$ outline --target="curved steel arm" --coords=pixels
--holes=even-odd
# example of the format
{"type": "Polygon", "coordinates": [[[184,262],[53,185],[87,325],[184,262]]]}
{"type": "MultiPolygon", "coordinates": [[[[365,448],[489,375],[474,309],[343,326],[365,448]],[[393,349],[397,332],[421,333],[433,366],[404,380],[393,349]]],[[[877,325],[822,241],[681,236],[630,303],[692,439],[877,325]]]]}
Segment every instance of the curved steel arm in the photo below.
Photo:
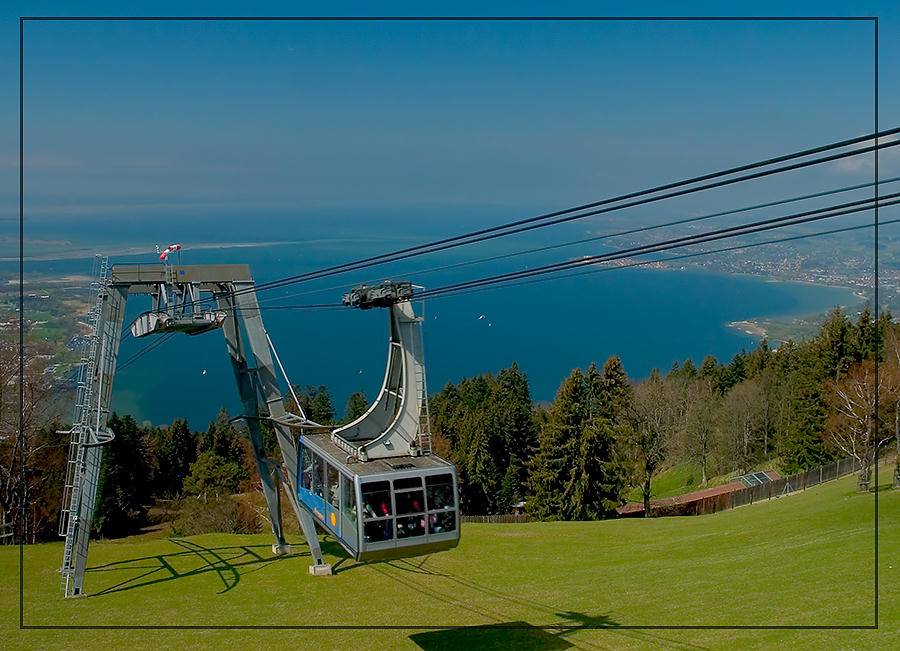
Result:
{"type": "Polygon", "coordinates": [[[386,371],[382,387],[376,400],[362,416],[332,433],[332,440],[340,447],[361,460],[419,454],[415,442],[418,431],[423,394],[424,377],[423,354],[420,333],[422,318],[415,315],[410,302],[405,301],[389,305],[390,333],[389,351],[386,371]]]}

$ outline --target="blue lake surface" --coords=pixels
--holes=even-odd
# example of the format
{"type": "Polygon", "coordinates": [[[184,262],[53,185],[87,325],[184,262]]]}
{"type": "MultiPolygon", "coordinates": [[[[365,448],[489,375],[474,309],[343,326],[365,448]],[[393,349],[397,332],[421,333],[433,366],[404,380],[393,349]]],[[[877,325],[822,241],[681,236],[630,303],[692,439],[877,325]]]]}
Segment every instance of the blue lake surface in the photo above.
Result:
{"type": "MultiPolygon", "coordinates": [[[[572,370],[619,354],[630,377],[644,379],[656,366],[665,372],[673,362],[692,358],[697,366],[707,353],[727,362],[737,351],[754,347],[759,340],[727,326],[729,322],[751,318],[807,314],[858,302],[850,290],[693,271],[621,268],[518,286],[510,286],[429,300],[423,307],[428,391],[435,392],[448,382],[504,368],[516,361],[528,377],[533,399],[552,400],[560,383],[572,370]]],[[[387,352],[388,323],[386,310],[341,309],[266,309],[262,316],[293,384],[328,385],[339,417],[349,394],[361,389],[373,400],[381,384],[387,352]]],[[[216,331],[198,337],[176,336],[117,372],[112,409],[160,425],[185,416],[193,429],[204,429],[222,405],[234,416],[240,413],[238,394],[221,333],[216,331]]],[[[473,254],[450,253],[259,293],[262,305],[338,304],[343,292],[361,282],[376,282],[389,276],[432,287],[524,267],[523,259],[504,260],[429,272],[424,269],[458,262],[473,254]]],[[[371,241],[323,242],[193,250],[183,256],[184,264],[248,263],[258,284],[397,248],[371,241]]],[[[89,272],[90,260],[29,262],[25,270],[54,274],[89,272]]],[[[124,338],[120,352],[120,365],[153,341],[124,338]]],[[[146,296],[130,299],[126,323],[150,306],[146,296]]],[[[110,257],[112,263],[154,263],[151,255],[110,257]]],[[[529,266],[561,260],[559,251],[527,259],[529,266]]]]}

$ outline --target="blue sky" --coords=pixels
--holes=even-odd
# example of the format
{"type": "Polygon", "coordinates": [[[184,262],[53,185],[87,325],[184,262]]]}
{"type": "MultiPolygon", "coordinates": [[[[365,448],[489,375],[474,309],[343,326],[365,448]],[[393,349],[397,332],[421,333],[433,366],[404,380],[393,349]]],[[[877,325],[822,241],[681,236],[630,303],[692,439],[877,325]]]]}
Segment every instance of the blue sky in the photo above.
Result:
{"type": "MultiPolygon", "coordinates": [[[[296,238],[325,224],[350,230],[358,226],[423,219],[444,232],[521,217],[868,132],[873,125],[873,27],[867,22],[164,22],[26,22],[25,34],[26,238],[69,240],[89,232],[110,235],[119,224],[141,222],[170,230],[174,224],[241,223],[274,238],[296,238]]],[[[881,128],[900,125],[900,98],[890,75],[900,61],[900,17],[894,3],[816,3],[734,5],[733,15],[880,15],[881,128]]],[[[685,202],[678,209],[697,211],[858,182],[872,177],[866,161],[819,170],[685,202]]],[[[0,102],[0,204],[0,235],[13,236],[18,219],[18,96],[8,91],[0,102]]],[[[7,62],[17,62],[18,15],[121,15],[115,5],[31,3],[18,11],[4,9],[2,51],[7,62]]],[[[188,14],[176,3],[158,3],[152,12],[173,15],[322,13],[317,7],[196,3],[188,14]]],[[[437,15],[542,15],[551,10],[543,4],[490,5],[457,3],[437,15]]],[[[642,14],[721,15],[717,3],[642,4],[642,14]]],[[[558,15],[617,15],[616,5],[570,3],[551,9],[558,15]]],[[[329,15],[370,15],[369,3],[329,5],[329,15]]],[[[394,3],[381,14],[422,14],[420,4],[394,3]]],[[[17,71],[5,65],[6,88],[16,89],[17,71]]],[[[896,162],[885,156],[885,173],[896,162]]]]}

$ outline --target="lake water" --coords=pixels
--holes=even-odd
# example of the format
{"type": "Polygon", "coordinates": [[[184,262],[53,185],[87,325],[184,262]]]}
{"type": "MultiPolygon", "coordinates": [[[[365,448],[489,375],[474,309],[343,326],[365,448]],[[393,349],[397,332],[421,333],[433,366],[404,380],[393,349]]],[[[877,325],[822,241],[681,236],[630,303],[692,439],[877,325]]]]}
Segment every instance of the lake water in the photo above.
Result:
{"type": "MultiPolygon", "coordinates": [[[[697,366],[707,353],[727,362],[739,350],[756,346],[758,339],[726,326],[729,322],[753,318],[807,314],[857,302],[850,290],[691,271],[627,268],[429,300],[425,306],[424,329],[428,390],[438,391],[444,384],[518,363],[527,374],[534,400],[552,400],[560,383],[572,370],[619,354],[630,377],[645,378],[655,366],[666,371],[674,361],[692,358],[697,366]]],[[[380,387],[386,360],[388,326],[386,310],[265,310],[265,324],[293,384],[328,385],[339,417],[351,392],[363,389],[372,400],[380,387]]],[[[222,405],[234,416],[240,413],[237,391],[221,332],[213,332],[197,337],[176,336],[117,373],[112,409],[158,425],[185,416],[193,429],[204,429],[222,405]]],[[[522,267],[523,261],[499,261],[424,274],[422,269],[465,259],[462,253],[441,256],[259,293],[261,303],[286,305],[338,303],[344,290],[362,281],[375,282],[387,276],[433,287],[522,267]]],[[[184,264],[223,262],[248,263],[258,283],[391,249],[374,242],[319,242],[256,247],[196,249],[184,255],[184,264]]],[[[90,260],[29,263],[26,270],[52,274],[89,272],[90,260]]],[[[149,342],[125,337],[119,354],[120,365],[149,342]]],[[[146,296],[131,299],[126,322],[150,306],[146,296]]],[[[154,255],[111,257],[113,263],[154,262],[154,255]]],[[[562,259],[557,252],[527,260],[532,265],[562,259]]]]}

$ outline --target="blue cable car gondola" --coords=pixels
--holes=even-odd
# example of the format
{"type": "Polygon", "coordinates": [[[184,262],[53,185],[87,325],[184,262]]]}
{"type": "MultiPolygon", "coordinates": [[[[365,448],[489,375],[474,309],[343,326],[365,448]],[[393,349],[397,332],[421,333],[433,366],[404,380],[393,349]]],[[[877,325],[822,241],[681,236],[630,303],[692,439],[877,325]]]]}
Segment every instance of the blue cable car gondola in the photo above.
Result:
{"type": "Polygon", "coordinates": [[[313,515],[317,523],[334,536],[353,558],[359,561],[388,559],[432,553],[456,547],[459,539],[459,512],[457,479],[454,466],[436,455],[359,461],[346,459],[347,455],[325,434],[301,436],[297,483],[298,499],[313,515]]]}
{"type": "Polygon", "coordinates": [[[455,466],[430,452],[430,435],[421,436],[422,408],[427,398],[420,326],[423,318],[415,316],[411,306],[412,288],[410,283],[386,282],[376,287],[360,287],[343,297],[346,304],[362,308],[387,307],[390,315],[390,336],[387,369],[379,396],[361,417],[329,434],[306,434],[300,437],[296,484],[298,501],[324,529],[333,534],[356,560],[374,560],[426,554],[455,547],[459,539],[459,518],[458,489],[455,466]]]}

